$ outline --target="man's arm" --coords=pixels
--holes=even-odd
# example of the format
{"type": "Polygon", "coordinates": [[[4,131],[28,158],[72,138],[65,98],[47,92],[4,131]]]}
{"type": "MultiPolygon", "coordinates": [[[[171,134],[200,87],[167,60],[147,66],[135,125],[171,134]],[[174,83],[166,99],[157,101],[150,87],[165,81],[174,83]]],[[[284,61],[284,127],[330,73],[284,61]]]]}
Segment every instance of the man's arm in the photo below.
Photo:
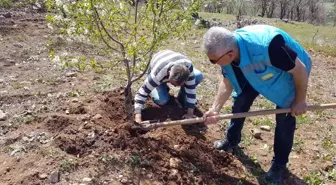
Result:
{"type": "Polygon", "coordinates": [[[217,122],[218,120],[214,118],[212,118],[209,116],[214,116],[218,115],[218,114],[225,103],[228,100],[232,93],[233,89],[228,79],[227,79],[223,77],[219,84],[218,91],[212,106],[209,111],[206,112],[203,117],[204,117],[206,125],[207,124],[213,124],[217,122]],[[210,117],[211,118],[206,118],[209,117],[210,117]]]}
{"type": "Polygon", "coordinates": [[[219,85],[217,94],[210,110],[211,111],[219,113],[221,109],[227,100],[228,100],[232,93],[233,89],[228,79],[224,78],[222,78],[219,85]]]}
{"type": "Polygon", "coordinates": [[[306,112],[307,105],[306,102],[306,98],[308,82],[308,75],[306,71],[306,66],[299,60],[301,59],[296,58],[295,61],[295,67],[287,72],[291,73],[293,76],[293,78],[295,86],[295,99],[293,103],[292,104],[292,114],[293,116],[302,114],[306,112]]]}
{"type": "Polygon", "coordinates": [[[285,41],[281,35],[276,35],[271,42],[268,50],[270,58],[272,65],[284,71],[286,71],[292,74],[294,82],[296,94],[295,99],[291,106],[292,110],[291,112],[292,116],[299,115],[305,113],[307,108],[306,101],[306,97],[308,80],[308,76],[306,71],[306,67],[300,60],[297,56],[297,53],[285,43],[285,41]]]}
{"type": "Polygon", "coordinates": [[[188,80],[186,81],[184,86],[185,90],[186,99],[187,115],[188,117],[192,117],[194,112],[194,109],[196,101],[196,81],[195,76],[193,70],[193,66],[192,64],[189,68],[190,74],[188,80]]]}
{"type": "Polygon", "coordinates": [[[156,87],[160,85],[160,82],[152,72],[150,75],[148,75],[145,81],[137,92],[134,99],[135,101],[134,107],[135,111],[134,110],[135,116],[135,121],[137,122],[141,122],[141,111],[147,99],[150,92],[156,87]]]}

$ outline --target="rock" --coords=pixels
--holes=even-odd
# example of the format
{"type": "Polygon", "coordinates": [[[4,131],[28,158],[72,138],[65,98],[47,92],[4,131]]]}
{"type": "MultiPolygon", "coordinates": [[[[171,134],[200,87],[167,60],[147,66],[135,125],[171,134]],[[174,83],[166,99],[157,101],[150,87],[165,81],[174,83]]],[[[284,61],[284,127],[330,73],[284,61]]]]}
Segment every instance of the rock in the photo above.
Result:
{"type": "Polygon", "coordinates": [[[260,139],[261,139],[261,131],[259,129],[255,128],[251,130],[251,132],[255,138],[260,139]]]}
{"type": "Polygon", "coordinates": [[[10,167],[6,167],[6,172],[10,172],[11,168],[10,167]]]}
{"type": "Polygon", "coordinates": [[[170,158],[169,163],[171,168],[179,168],[180,164],[181,166],[182,161],[180,159],[176,158],[170,158]]]}
{"type": "Polygon", "coordinates": [[[170,175],[174,176],[178,174],[178,170],[176,169],[172,169],[170,175]]]}
{"type": "Polygon", "coordinates": [[[124,184],[128,183],[128,181],[127,177],[123,177],[120,182],[124,184]]]}
{"type": "Polygon", "coordinates": [[[10,12],[6,12],[8,13],[3,14],[3,17],[7,18],[11,18],[12,16],[10,12]]]}
{"type": "Polygon", "coordinates": [[[66,72],[66,77],[73,77],[77,76],[77,73],[73,72],[68,72],[67,74],[66,72]]]}
{"type": "Polygon", "coordinates": [[[336,165],[336,155],[333,159],[333,164],[336,165]]]}
{"type": "Polygon", "coordinates": [[[5,113],[0,110],[0,121],[5,121],[7,119],[7,115],[5,113]]]}
{"type": "Polygon", "coordinates": [[[48,175],[49,174],[43,173],[42,174],[38,174],[39,179],[43,180],[46,179],[47,179],[48,175]]]}
{"type": "Polygon", "coordinates": [[[271,131],[271,130],[270,126],[264,125],[259,127],[261,128],[259,129],[267,131],[271,131]]]}
{"type": "Polygon", "coordinates": [[[0,83],[3,83],[4,81],[4,79],[0,79],[0,83]]]}
{"type": "Polygon", "coordinates": [[[175,150],[178,150],[179,149],[179,145],[175,145],[173,146],[175,150]]]}
{"type": "Polygon", "coordinates": [[[71,113],[69,112],[71,111],[67,110],[65,112],[67,115],[71,113]]]}
{"type": "Polygon", "coordinates": [[[54,171],[50,174],[49,178],[49,182],[52,183],[56,183],[60,181],[60,175],[59,171],[54,171]]]}
{"type": "Polygon", "coordinates": [[[9,145],[14,143],[19,140],[21,136],[20,135],[20,134],[13,132],[12,133],[8,133],[8,134],[4,136],[0,136],[0,144],[9,145]]]}
{"type": "Polygon", "coordinates": [[[82,182],[91,182],[93,180],[90,178],[86,177],[82,179],[82,182]]]}
{"type": "Polygon", "coordinates": [[[29,87],[24,86],[23,89],[29,91],[30,90],[29,87]]]}
{"type": "Polygon", "coordinates": [[[101,114],[97,114],[91,119],[95,120],[102,119],[102,115],[101,114]]]}
{"type": "Polygon", "coordinates": [[[19,48],[23,48],[23,45],[19,43],[15,43],[15,44],[12,45],[19,48]]]}
{"type": "Polygon", "coordinates": [[[76,103],[80,101],[76,98],[75,98],[71,100],[73,101],[71,102],[76,103]]]}
{"type": "Polygon", "coordinates": [[[327,162],[323,165],[323,170],[328,172],[328,171],[333,169],[334,165],[332,162],[329,161],[327,162]]]}

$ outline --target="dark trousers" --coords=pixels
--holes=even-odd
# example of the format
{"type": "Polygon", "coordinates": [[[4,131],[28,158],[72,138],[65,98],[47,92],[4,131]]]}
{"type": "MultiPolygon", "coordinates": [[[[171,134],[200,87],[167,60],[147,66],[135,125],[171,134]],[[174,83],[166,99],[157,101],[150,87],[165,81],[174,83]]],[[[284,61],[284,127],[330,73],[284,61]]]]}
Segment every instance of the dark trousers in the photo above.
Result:
{"type": "MultiPolygon", "coordinates": [[[[276,114],[276,124],[274,140],[274,156],[272,161],[277,164],[283,165],[288,162],[289,155],[292,149],[293,142],[296,125],[296,119],[290,114],[276,114]]],[[[249,111],[250,108],[256,98],[259,94],[251,85],[247,83],[243,89],[242,93],[236,97],[232,107],[232,113],[236,113],[245,112],[249,111]]],[[[226,136],[231,145],[237,145],[241,140],[241,131],[244,124],[245,118],[238,118],[236,119],[232,119],[229,127],[228,127],[226,136]]],[[[280,107],[276,107],[277,109],[280,107]]]]}

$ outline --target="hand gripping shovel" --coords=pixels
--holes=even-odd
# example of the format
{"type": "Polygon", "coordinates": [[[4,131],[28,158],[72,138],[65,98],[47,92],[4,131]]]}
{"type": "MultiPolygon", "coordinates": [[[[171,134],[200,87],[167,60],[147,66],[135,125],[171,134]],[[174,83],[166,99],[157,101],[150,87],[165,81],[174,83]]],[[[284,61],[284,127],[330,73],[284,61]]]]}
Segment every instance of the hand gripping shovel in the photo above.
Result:
{"type": "MultiPolygon", "coordinates": [[[[162,122],[151,123],[150,121],[144,121],[142,122],[138,125],[132,128],[135,129],[139,129],[148,131],[149,130],[158,128],[162,127],[166,127],[180,125],[184,125],[198,123],[204,122],[206,120],[202,117],[197,117],[199,118],[193,118],[181,120],[162,122]]],[[[292,112],[290,108],[285,108],[283,109],[273,109],[256,111],[252,111],[243,113],[227,114],[222,115],[212,116],[218,120],[227,119],[239,118],[255,116],[264,115],[275,114],[288,113],[292,112]]],[[[336,103],[329,103],[331,104],[312,105],[308,106],[307,111],[321,110],[325,109],[329,109],[336,108],[336,103]]]]}

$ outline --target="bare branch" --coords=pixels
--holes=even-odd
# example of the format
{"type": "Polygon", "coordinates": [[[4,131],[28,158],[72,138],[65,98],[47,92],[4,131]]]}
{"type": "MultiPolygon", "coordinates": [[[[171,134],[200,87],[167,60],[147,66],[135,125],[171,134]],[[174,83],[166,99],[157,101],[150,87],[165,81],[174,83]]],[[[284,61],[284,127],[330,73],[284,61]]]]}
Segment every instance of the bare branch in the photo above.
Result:
{"type": "MultiPolygon", "coordinates": [[[[135,9],[134,22],[135,26],[134,30],[135,28],[134,32],[135,30],[134,40],[136,44],[137,41],[137,26],[138,28],[137,22],[138,24],[137,20],[138,16],[137,18],[138,12],[138,0],[136,0],[135,9]]],[[[133,68],[131,76],[131,80],[134,76],[135,70],[136,60],[137,56],[135,52],[133,55],[133,68]]]]}
{"type": "Polygon", "coordinates": [[[111,35],[110,34],[107,30],[100,17],[96,8],[96,7],[93,6],[92,0],[90,1],[91,3],[91,5],[95,13],[98,20],[97,20],[101,26],[104,31],[110,39],[118,44],[119,44],[119,45],[122,49],[123,50],[124,50],[124,46],[121,42],[117,40],[111,35]]]}
{"type": "MultiPolygon", "coordinates": [[[[156,27],[157,16],[154,10],[153,13],[153,19],[152,28],[152,32],[154,36],[153,40],[152,41],[151,46],[150,48],[144,56],[146,56],[149,52],[152,57],[154,51],[153,50],[155,46],[155,44],[157,40],[157,25],[156,27]]],[[[150,63],[151,57],[150,58],[149,56],[149,60],[148,60],[145,68],[139,76],[131,80],[132,83],[138,80],[143,77],[146,73],[148,69],[150,63]]],[[[163,9],[162,5],[160,9],[159,15],[162,15],[163,9]]]]}
{"type": "MultiPolygon", "coordinates": [[[[119,52],[122,52],[117,49],[113,47],[107,42],[102,33],[102,31],[100,27],[98,22],[101,21],[99,16],[97,16],[97,12],[95,10],[96,14],[94,15],[96,15],[94,19],[100,34],[100,36],[104,43],[112,50],[121,53],[119,52]],[[99,21],[97,20],[98,18],[99,20],[99,21]]],[[[93,3],[92,0],[89,2],[91,2],[91,6],[93,7],[93,3]]]]}

